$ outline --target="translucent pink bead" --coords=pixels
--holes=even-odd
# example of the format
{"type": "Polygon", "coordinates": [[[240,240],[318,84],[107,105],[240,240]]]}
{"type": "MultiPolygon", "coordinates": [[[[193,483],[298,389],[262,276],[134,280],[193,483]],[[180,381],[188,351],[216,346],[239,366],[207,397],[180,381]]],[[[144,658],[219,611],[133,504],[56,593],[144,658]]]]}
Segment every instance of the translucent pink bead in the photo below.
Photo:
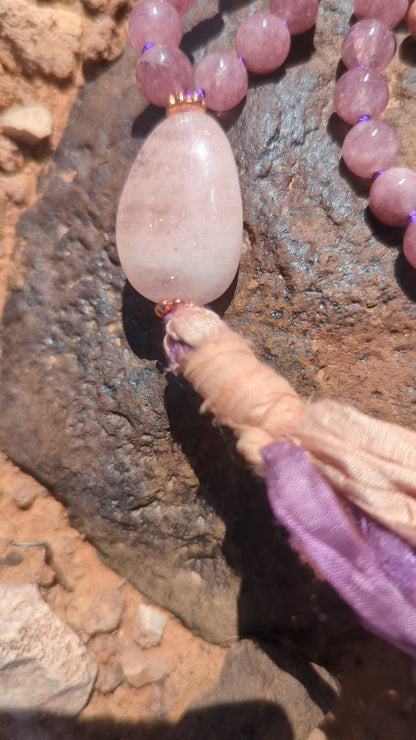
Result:
{"type": "Polygon", "coordinates": [[[229,52],[214,52],[203,58],[195,68],[195,87],[203,90],[205,94],[205,101],[208,108],[218,112],[227,111],[239,104],[246,94],[248,85],[248,77],[246,67],[238,57],[229,52]]]}
{"type": "Polygon", "coordinates": [[[178,296],[195,301],[202,305],[210,302],[222,295],[234,278],[238,265],[242,242],[242,206],[237,169],[227,136],[213,117],[190,110],[166,117],[148,136],[136,159],[122,193],[117,214],[116,237],[118,251],[123,269],[132,286],[143,295],[156,302],[178,296]]]}
{"type": "Polygon", "coordinates": [[[378,71],[382,71],[390,62],[394,56],[396,47],[395,37],[388,27],[378,20],[373,19],[371,20],[363,20],[354,25],[345,36],[342,46],[341,56],[344,63],[347,68],[353,68],[360,65],[372,68],[378,71]]]}
{"type": "Polygon", "coordinates": [[[366,114],[374,118],[380,117],[387,105],[389,97],[388,85],[384,77],[375,71],[362,68],[356,68],[347,72],[336,82],[334,93],[334,107],[339,116],[348,123],[355,124],[362,115],[366,114]]]}
{"type": "Polygon", "coordinates": [[[248,70],[257,74],[266,74],[275,70],[283,64],[289,52],[290,46],[290,35],[286,26],[277,16],[270,13],[264,13],[259,11],[248,17],[242,22],[237,31],[235,43],[236,51],[243,59],[248,70]]]}
{"type": "Polygon", "coordinates": [[[407,228],[404,235],[403,244],[403,252],[406,259],[413,268],[416,268],[416,221],[413,221],[407,228]]]}
{"type": "Polygon", "coordinates": [[[367,18],[375,18],[383,22],[388,28],[393,28],[405,17],[408,7],[408,0],[354,0],[354,14],[358,19],[367,18]]]}
{"type": "Polygon", "coordinates": [[[177,10],[169,3],[164,0],[144,0],[134,7],[128,17],[127,26],[127,32],[129,40],[134,49],[140,53],[147,42],[151,42],[156,45],[162,45],[174,47],[179,46],[183,34],[181,20],[177,10]]]}
{"type": "Polygon", "coordinates": [[[278,16],[282,21],[286,21],[290,34],[294,35],[302,33],[308,30],[314,26],[316,22],[318,10],[318,0],[270,0],[270,12],[278,16]]]}
{"type": "Polygon", "coordinates": [[[416,209],[416,172],[407,168],[401,167],[395,167],[387,170],[375,180],[370,190],[369,197],[369,206],[374,215],[383,223],[390,226],[405,226],[409,215],[412,211],[416,209]]]}
{"type": "Polygon", "coordinates": [[[369,120],[358,123],[350,130],[343,141],[342,154],[345,163],[349,170],[360,177],[369,178],[375,173],[388,168],[396,163],[399,152],[399,142],[393,129],[385,122],[374,120],[369,120]]]}
{"type": "Polygon", "coordinates": [[[166,106],[170,95],[186,92],[193,87],[193,70],[189,59],[179,49],[163,46],[154,46],[143,54],[138,63],[136,73],[137,84],[140,90],[150,103],[162,107],[166,106]]]}
{"type": "Polygon", "coordinates": [[[194,0],[166,0],[170,4],[176,9],[178,13],[182,15],[183,14],[193,5],[194,0]]]}

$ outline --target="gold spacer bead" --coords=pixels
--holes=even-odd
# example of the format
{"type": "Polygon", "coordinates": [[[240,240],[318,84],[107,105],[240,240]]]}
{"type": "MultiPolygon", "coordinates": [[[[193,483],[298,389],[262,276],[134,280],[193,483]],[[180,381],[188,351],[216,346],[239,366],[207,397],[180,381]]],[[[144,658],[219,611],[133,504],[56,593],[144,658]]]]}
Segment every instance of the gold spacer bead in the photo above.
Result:
{"type": "Polygon", "coordinates": [[[176,308],[183,306],[190,306],[195,305],[194,301],[190,300],[186,300],[179,297],[175,297],[174,299],[165,299],[156,304],[154,311],[156,315],[160,318],[164,318],[168,312],[176,308]]]}
{"type": "Polygon", "coordinates": [[[166,115],[170,116],[176,113],[191,110],[205,113],[206,109],[206,104],[204,99],[196,91],[191,93],[185,93],[181,92],[175,95],[171,94],[168,99],[168,103],[166,107],[166,115]]]}

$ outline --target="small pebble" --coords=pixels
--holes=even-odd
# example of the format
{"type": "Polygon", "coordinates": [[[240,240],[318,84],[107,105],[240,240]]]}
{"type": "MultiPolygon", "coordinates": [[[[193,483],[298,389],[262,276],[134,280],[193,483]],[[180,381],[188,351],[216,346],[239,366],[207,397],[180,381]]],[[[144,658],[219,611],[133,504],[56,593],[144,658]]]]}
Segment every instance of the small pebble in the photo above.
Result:
{"type": "Polygon", "coordinates": [[[161,680],[169,674],[170,670],[167,662],[163,659],[153,657],[131,641],[127,643],[120,652],[119,657],[119,664],[127,681],[132,687],[139,688],[144,686],[161,680]]]}
{"type": "Polygon", "coordinates": [[[39,484],[28,476],[22,476],[24,475],[18,477],[16,481],[9,490],[9,495],[14,504],[20,509],[25,510],[30,509],[41,490],[45,490],[39,484]]]}
{"type": "Polygon", "coordinates": [[[0,123],[4,133],[12,139],[22,142],[30,146],[35,145],[49,137],[52,132],[52,117],[48,107],[41,105],[15,105],[3,112],[0,117],[0,123]]]}
{"type": "Polygon", "coordinates": [[[118,589],[105,589],[96,595],[90,606],[83,615],[80,626],[87,634],[92,635],[99,633],[105,633],[112,632],[119,627],[123,615],[124,607],[124,600],[118,589]]]}
{"type": "Polygon", "coordinates": [[[3,136],[0,136],[0,170],[7,173],[13,173],[20,169],[24,163],[24,158],[17,145],[9,139],[3,136]]]}
{"type": "Polygon", "coordinates": [[[118,646],[118,638],[116,634],[103,634],[98,634],[88,642],[88,651],[96,663],[101,664],[106,663],[113,657],[117,650],[118,646]]]}
{"type": "Polygon", "coordinates": [[[95,685],[95,689],[100,693],[104,695],[112,693],[123,681],[123,677],[120,667],[113,665],[108,666],[104,666],[99,669],[98,676],[95,685]]]}
{"type": "MultiPolygon", "coordinates": [[[[28,177],[24,174],[15,174],[2,178],[2,184],[6,194],[11,202],[17,205],[21,205],[27,202],[29,196],[30,182],[28,177]]],[[[24,509],[29,508],[33,500],[27,499],[23,493],[23,498],[20,499],[24,502],[24,505],[20,505],[16,502],[19,508],[24,509]],[[25,504],[25,499],[30,501],[29,503],[25,504]]]]}
{"type": "Polygon", "coordinates": [[[136,643],[143,648],[149,648],[158,645],[162,638],[167,621],[167,617],[159,610],[151,606],[141,604],[138,607],[134,618],[131,625],[131,636],[136,643]]]}

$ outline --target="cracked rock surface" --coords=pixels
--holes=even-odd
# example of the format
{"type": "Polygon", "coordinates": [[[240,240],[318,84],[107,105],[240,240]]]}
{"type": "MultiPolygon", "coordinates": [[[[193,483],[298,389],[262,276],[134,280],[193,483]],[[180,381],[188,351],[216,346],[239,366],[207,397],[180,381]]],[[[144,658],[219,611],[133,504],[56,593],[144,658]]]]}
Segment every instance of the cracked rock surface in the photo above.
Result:
{"type": "MultiPolygon", "coordinates": [[[[14,461],[44,483],[68,506],[73,523],[98,547],[106,561],[157,602],[179,615],[192,630],[215,642],[227,642],[239,635],[321,630],[321,617],[339,628],[351,618],[338,601],[289,550],[284,533],[271,520],[262,485],[253,478],[236,455],[231,437],[198,415],[199,399],[182,380],[162,371],[161,328],[149,305],[124,283],[113,242],[117,200],[134,157],[159,113],[145,107],[134,86],[134,54],[129,50],[81,91],[51,168],[40,184],[38,202],[21,218],[14,247],[23,277],[8,299],[3,318],[3,355],[0,407],[0,445],[14,461]]],[[[350,2],[321,1],[316,32],[295,39],[286,67],[271,77],[252,81],[245,105],[224,118],[240,172],[246,228],[243,257],[235,289],[219,306],[229,323],[251,339],[259,355],[286,376],[304,397],[332,396],[356,405],[360,409],[401,424],[416,426],[415,344],[414,335],[416,276],[399,255],[400,232],[382,228],[366,210],[366,184],[349,178],[340,165],[340,143],[344,128],[332,114],[332,94],[342,39],[349,26],[350,2]]],[[[399,133],[404,162],[412,163],[412,112],[406,104],[413,91],[412,72],[396,57],[388,72],[393,102],[385,116],[399,133]]],[[[218,16],[184,38],[185,48],[197,58],[216,43],[230,44],[244,8],[228,17],[221,41],[212,37],[222,30],[218,16]]]]}

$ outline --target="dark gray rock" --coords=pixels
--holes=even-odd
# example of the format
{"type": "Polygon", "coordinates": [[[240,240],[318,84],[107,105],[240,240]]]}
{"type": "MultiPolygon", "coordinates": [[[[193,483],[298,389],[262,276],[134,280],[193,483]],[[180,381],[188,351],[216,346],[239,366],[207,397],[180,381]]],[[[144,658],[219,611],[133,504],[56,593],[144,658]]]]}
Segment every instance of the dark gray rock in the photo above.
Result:
{"type": "MultiPolygon", "coordinates": [[[[122,60],[105,68],[80,94],[50,172],[39,184],[39,201],[20,221],[16,244],[17,271],[4,315],[0,426],[0,445],[15,462],[49,487],[69,508],[72,522],[99,548],[105,560],[154,600],[177,613],[193,630],[214,641],[227,641],[239,634],[271,634],[292,628],[312,635],[315,617],[338,626],[346,613],[289,549],[283,532],[272,522],[262,485],[253,478],[236,454],[230,435],[198,415],[199,398],[181,379],[162,373],[161,328],[150,305],[125,285],[115,252],[114,229],[117,199],[139,146],[161,114],[143,106],[134,84],[134,54],[127,50],[122,60]]],[[[317,30],[295,39],[285,68],[270,78],[253,80],[245,105],[223,117],[240,168],[246,227],[246,244],[233,299],[226,312],[227,321],[250,337],[261,356],[287,376],[303,396],[332,395],[392,421],[415,426],[416,408],[414,320],[415,274],[398,255],[399,232],[381,228],[366,211],[365,186],[346,175],[339,163],[343,127],[332,114],[332,94],[341,40],[348,27],[351,3],[321,1],[317,30]]],[[[199,56],[223,25],[217,15],[184,38],[185,48],[199,56]]],[[[395,105],[387,117],[403,132],[404,153],[413,152],[411,111],[395,105]]],[[[398,101],[402,93],[399,60],[392,65],[392,91],[398,101]]],[[[246,8],[231,14],[223,35],[230,40],[246,8]]],[[[232,292],[218,306],[224,311],[232,292]]]]}
{"type": "Polygon", "coordinates": [[[294,659],[279,646],[265,643],[255,643],[250,640],[243,640],[228,651],[219,679],[215,685],[192,703],[169,736],[169,740],[192,740],[197,737],[206,740],[242,740],[247,737],[260,740],[305,740],[331,707],[338,691],[336,683],[325,671],[304,661],[298,656],[294,659]]]}

